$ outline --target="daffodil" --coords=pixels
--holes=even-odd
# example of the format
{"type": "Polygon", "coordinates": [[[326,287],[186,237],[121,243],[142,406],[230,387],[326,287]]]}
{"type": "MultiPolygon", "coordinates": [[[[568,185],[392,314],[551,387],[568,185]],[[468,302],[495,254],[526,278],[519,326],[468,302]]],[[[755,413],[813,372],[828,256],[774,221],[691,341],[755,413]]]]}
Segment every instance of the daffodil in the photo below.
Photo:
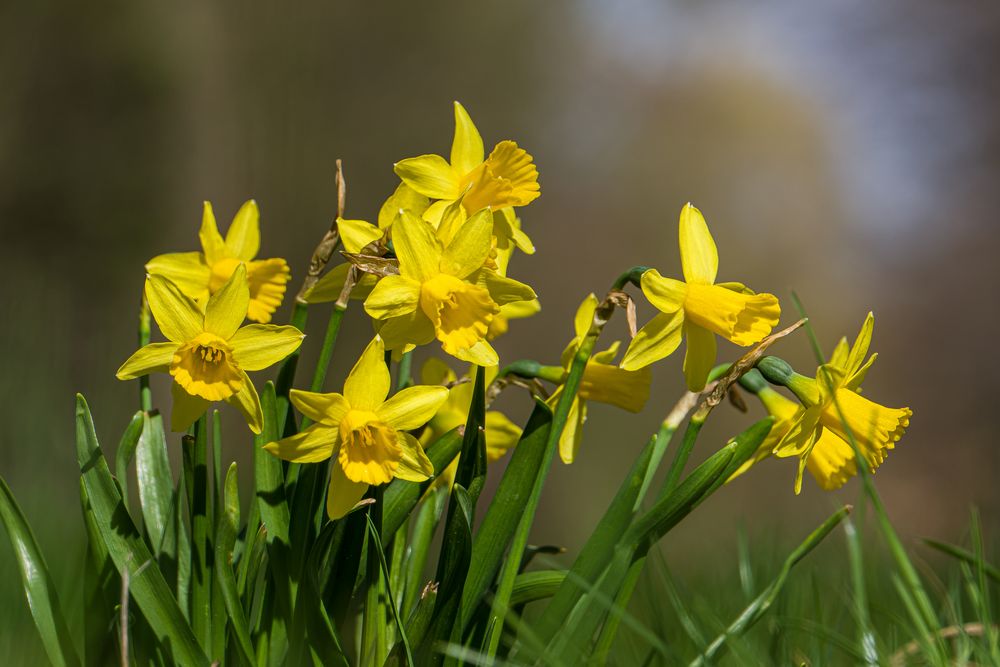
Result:
{"type": "Polygon", "coordinates": [[[538,299],[533,299],[529,301],[521,301],[509,303],[502,305],[490,324],[487,334],[487,340],[491,341],[506,333],[509,328],[509,324],[510,320],[521,319],[533,316],[542,310],[538,299]]]}
{"type": "Polygon", "coordinates": [[[202,247],[202,252],[169,253],[155,257],[146,264],[148,274],[164,276],[179,287],[183,293],[203,306],[209,296],[219,291],[233,274],[237,266],[245,265],[250,294],[250,302],[246,316],[253,321],[268,323],[282,301],[290,275],[287,263],[281,258],[255,260],[260,245],[259,211],[255,201],[249,200],[238,210],[224,240],[218,230],[215,217],[210,202],[204,202],[202,223],[199,235],[202,247]]]}
{"type": "Polygon", "coordinates": [[[499,358],[487,339],[490,325],[504,304],[535,299],[536,295],[530,287],[484,267],[491,248],[492,220],[487,209],[469,217],[446,247],[441,243],[429,223],[404,210],[393,225],[393,247],[399,263],[399,274],[381,278],[365,301],[365,310],[381,323],[379,330],[387,349],[403,352],[438,338],[445,352],[459,359],[487,367],[497,365],[499,358]]]}
{"type": "MultiPolygon", "coordinates": [[[[875,353],[866,360],[873,331],[874,317],[869,313],[853,346],[849,346],[845,338],[839,342],[829,362],[818,369],[815,380],[790,372],[785,383],[803,404],[804,409],[796,413],[786,432],[775,446],[774,455],[781,457],[798,457],[799,463],[794,492],[800,493],[803,471],[807,467],[824,489],[838,488],[856,473],[855,456],[849,444],[852,438],[871,471],[875,471],[908,428],[912,411],[908,408],[887,408],[861,395],[861,384],[876,358],[875,353]]],[[[758,366],[766,370],[766,364],[758,366]]]]}
{"type": "MultiPolygon", "coordinates": [[[[582,428],[587,418],[587,402],[591,400],[609,404],[634,413],[640,412],[648,399],[651,381],[651,371],[648,367],[637,370],[625,370],[612,364],[620,346],[616,340],[608,349],[593,355],[586,365],[577,394],[571,405],[566,425],[560,437],[559,446],[560,457],[566,465],[572,463],[582,438],[582,428]]],[[[574,358],[591,324],[599,301],[594,294],[590,294],[577,310],[574,320],[575,336],[562,354],[563,378],[567,375],[574,358]]],[[[554,407],[562,394],[563,386],[559,386],[547,402],[554,407]]]]}
{"type": "Polygon", "coordinates": [[[530,155],[510,140],[499,142],[488,157],[484,157],[484,143],[479,131],[462,105],[455,101],[455,129],[449,162],[441,156],[431,154],[402,160],[395,165],[395,172],[408,187],[418,193],[436,201],[423,212],[423,216],[437,229],[450,205],[461,202],[455,211],[460,220],[487,207],[496,212],[494,232],[502,251],[516,246],[528,255],[535,251],[530,239],[520,228],[511,208],[527,205],[540,195],[537,170],[530,155]]]}
{"type": "MultiPolygon", "coordinates": [[[[421,435],[420,441],[425,447],[458,426],[466,424],[471,404],[474,385],[471,379],[472,371],[466,382],[457,382],[457,376],[447,364],[436,358],[429,358],[421,368],[421,381],[428,385],[443,385],[449,387],[447,400],[441,405],[421,435]]],[[[517,444],[523,431],[499,411],[492,410],[485,413],[485,435],[487,460],[491,463],[499,459],[517,444]]],[[[449,486],[453,483],[458,463],[457,458],[437,476],[435,483],[449,486]]],[[[496,376],[498,369],[494,366],[486,369],[484,377],[487,387],[496,376]]]]}
{"type": "Polygon", "coordinates": [[[212,401],[225,401],[238,408],[244,415],[251,430],[260,434],[263,417],[258,395],[246,372],[264,369],[281,360],[299,347],[304,336],[296,327],[265,324],[241,325],[246,317],[250,299],[245,266],[238,265],[231,276],[208,300],[204,311],[161,274],[147,277],[145,294],[152,315],[167,341],[148,344],[137,351],[118,370],[117,377],[124,381],[154,372],[168,372],[172,377],[173,410],[170,424],[174,431],[184,431],[201,416],[212,401]]]}
{"type": "Polygon", "coordinates": [[[718,266],[717,248],[701,212],[688,203],[681,211],[679,227],[679,242],[684,281],[664,277],[654,269],[647,270],[641,277],[641,289],[649,302],[661,312],[640,329],[625,353],[621,368],[636,370],[668,356],[679,346],[682,336],[687,340],[684,369],[688,388],[692,391],[702,390],[716,358],[716,334],[740,346],[753,345],[768,335],[779,320],[780,310],[777,298],[770,294],[755,294],[740,283],[715,283],[718,266]]]}
{"type": "Polygon", "coordinates": [[[330,479],[327,497],[327,513],[332,520],[344,516],[359,502],[370,486],[385,484],[396,478],[412,481],[424,481],[434,474],[433,466],[418,440],[407,431],[419,428],[429,421],[449,395],[447,389],[440,386],[417,386],[403,389],[387,400],[391,381],[385,361],[385,349],[382,339],[376,336],[367,347],[345,380],[343,393],[319,393],[291,390],[291,404],[316,423],[296,435],[265,445],[265,449],[284,460],[302,463],[312,463],[331,460],[330,479]]]}

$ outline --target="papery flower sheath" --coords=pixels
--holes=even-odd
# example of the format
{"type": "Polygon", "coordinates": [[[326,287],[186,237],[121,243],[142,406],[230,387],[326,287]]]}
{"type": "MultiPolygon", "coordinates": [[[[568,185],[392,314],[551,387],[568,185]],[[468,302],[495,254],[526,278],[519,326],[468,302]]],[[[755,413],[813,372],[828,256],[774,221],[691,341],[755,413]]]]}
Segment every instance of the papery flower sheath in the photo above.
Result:
{"type": "MultiPolygon", "coordinates": [[[[573,463],[582,438],[583,426],[587,418],[588,401],[592,400],[612,405],[634,413],[641,411],[649,397],[652,374],[648,367],[637,370],[625,370],[613,364],[620,344],[616,340],[608,349],[594,354],[586,365],[577,394],[572,403],[565,427],[559,440],[559,454],[565,464],[573,463]]],[[[574,357],[588,331],[598,305],[598,298],[593,294],[589,294],[579,307],[574,318],[575,336],[562,353],[562,363],[565,377],[568,373],[574,357]]],[[[547,401],[554,408],[564,390],[561,384],[547,401]]]]}
{"type": "Polygon", "coordinates": [[[247,318],[266,324],[281,303],[290,277],[290,271],[284,259],[276,258],[259,260],[255,259],[260,246],[259,210],[254,199],[243,204],[235,216],[224,239],[219,232],[211,204],[204,201],[202,223],[199,235],[202,247],[202,252],[169,253],[154,257],[145,265],[148,274],[164,276],[179,287],[183,293],[203,306],[210,295],[216,293],[233,274],[238,265],[245,265],[250,294],[247,318]]]}
{"type": "Polygon", "coordinates": [[[262,370],[282,360],[299,347],[304,336],[296,327],[265,324],[241,325],[246,317],[250,299],[245,267],[239,264],[226,282],[208,300],[204,311],[161,274],[147,277],[145,293],[152,316],[168,341],[148,344],[137,351],[118,370],[117,377],[124,381],[154,372],[168,372],[172,377],[173,408],[170,425],[174,431],[184,431],[203,414],[211,402],[224,401],[238,408],[244,415],[251,431],[261,433],[263,417],[259,397],[246,372],[262,370]]]}
{"type": "Polygon", "coordinates": [[[365,301],[366,312],[381,323],[379,330],[387,349],[403,352],[438,338],[445,352],[459,359],[487,367],[497,365],[499,358],[487,339],[490,326],[503,304],[534,299],[536,295],[529,286],[501,275],[484,266],[491,251],[492,221],[489,210],[483,210],[469,218],[456,232],[447,247],[438,239],[429,223],[403,210],[393,226],[393,246],[399,262],[399,274],[381,278],[365,301]]]}
{"type": "Polygon", "coordinates": [[[396,478],[412,481],[425,481],[435,472],[419,441],[408,432],[421,427],[431,419],[448,396],[448,390],[441,386],[416,386],[401,390],[388,399],[391,381],[385,361],[385,349],[382,339],[376,336],[366,348],[344,382],[343,393],[316,393],[292,389],[290,396],[292,404],[315,423],[296,435],[265,445],[265,449],[284,460],[301,463],[314,463],[331,459],[330,479],[327,497],[327,513],[332,520],[342,517],[358,503],[371,485],[385,484],[396,478]]]}
{"type": "Polygon", "coordinates": [[[770,294],[755,294],[740,283],[715,283],[718,267],[718,255],[716,246],[701,212],[688,203],[681,211],[679,226],[679,242],[684,281],[664,277],[654,269],[647,270],[641,277],[641,288],[647,299],[661,312],[638,331],[628,348],[621,363],[622,368],[636,370],[668,356],[676,350],[683,336],[687,342],[683,371],[690,391],[702,390],[716,358],[716,334],[740,346],[753,345],[768,335],[780,318],[780,307],[777,298],[770,294]]]}

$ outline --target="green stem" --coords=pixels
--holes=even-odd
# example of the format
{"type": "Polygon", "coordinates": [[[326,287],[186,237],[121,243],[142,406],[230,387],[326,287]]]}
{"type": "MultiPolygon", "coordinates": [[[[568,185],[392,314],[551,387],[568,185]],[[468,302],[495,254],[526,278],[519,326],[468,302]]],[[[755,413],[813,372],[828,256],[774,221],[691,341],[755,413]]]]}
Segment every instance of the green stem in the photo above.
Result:
{"type": "MultiPolygon", "coordinates": [[[[386,582],[382,576],[378,550],[373,540],[369,540],[367,551],[367,565],[366,569],[367,589],[366,598],[362,621],[362,665],[376,667],[383,664],[387,653],[386,620],[385,606],[386,592],[386,582]]],[[[382,513],[384,485],[373,486],[373,497],[376,501],[368,508],[369,516],[379,540],[381,542],[382,522],[382,513]]]]}
{"type": "Polygon", "coordinates": [[[635,266],[619,276],[613,284],[613,290],[621,290],[629,283],[641,288],[641,276],[650,268],[645,266],[635,266]]]}
{"type": "Polygon", "coordinates": [[[342,306],[335,304],[329,318],[322,346],[311,384],[311,392],[322,392],[332,355],[346,308],[342,306]]]}
{"type": "Polygon", "coordinates": [[[406,388],[413,384],[412,373],[412,350],[402,355],[398,366],[397,391],[406,388]]]}
{"type": "MultiPolygon", "coordinates": [[[[144,347],[150,343],[151,336],[150,321],[150,311],[145,296],[143,296],[140,311],[138,331],[138,342],[140,348],[144,347]]],[[[140,406],[143,411],[148,412],[152,410],[152,402],[149,375],[144,375],[139,378],[140,394],[140,406]]]]}
{"type": "Polygon", "coordinates": [[[676,487],[705,420],[705,416],[697,413],[691,417],[684,434],[682,442],[668,471],[666,479],[659,495],[660,500],[671,494],[676,487]]]}
{"type": "MultiPolygon", "coordinates": [[[[285,434],[285,426],[290,415],[291,408],[288,396],[294,382],[297,366],[301,353],[301,346],[287,357],[280,368],[275,388],[276,396],[277,433],[280,438],[285,434]]],[[[290,324],[295,327],[301,332],[305,332],[308,315],[308,305],[297,300],[294,306],[290,324]]]]}

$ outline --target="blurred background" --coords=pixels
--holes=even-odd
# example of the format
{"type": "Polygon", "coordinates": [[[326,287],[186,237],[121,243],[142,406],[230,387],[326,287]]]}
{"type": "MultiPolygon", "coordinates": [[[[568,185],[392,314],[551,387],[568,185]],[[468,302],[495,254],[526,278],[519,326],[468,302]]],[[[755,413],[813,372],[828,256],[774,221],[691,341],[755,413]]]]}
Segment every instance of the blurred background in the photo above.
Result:
{"type": "MultiPolygon", "coordinates": [[[[313,247],[335,216],[334,159],[343,158],[348,182],[348,216],[371,219],[397,182],[391,164],[405,156],[448,151],[453,127],[452,100],[463,101],[489,145],[511,137],[533,155],[541,173],[542,197],[521,213],[539,253],[514,257],[511,274],[533,285],[543,301],[542,314],[518,323],[496,344],[504,361],[529,356],[553,362],[572,333],[571,316],[587,292],[603,293],[620,271],[640,263],[678,274],[677,214],[689,199],[704,211],[721,251],[720,280],[739,280],[783,298],[786,324],[795,320],[791,289],[801,295],[827,353],[841,335],[854,336],[868,310],[876,311],[876,365],[865,394],[885,404],[913,408],[912,427],[875,478],[902,535],[961,539],[971,504],[980,507],[990,534],[1000,511],[993,379],[999,269],[996,210],[1000,209],[1000,5],[899,1],[882,2],[668,2],[649,0],[474,3],[176,2],[167,5],[115,1],[86,5],[47,1],[0,6],[0,303],[0,472],[20,500],[59,578],[71,589],[83,556],[73,439],[73,393],[86,394],[108,453],[137,406],[137,384],[116,382],[113,372],[133,350],[144,261],[161,252],[196,250],[202,200],[212,200],[223,229],[244,199],[256,198],[262,210],[263,255],[288,258],[296,292],[313,247]]],[[[555,468],[547,483],[534,541],[578,549],[638,451],[681,393],[681,354],[656,367],[652,399],[638,418],[595,404],[577,463],[555,468]]],[[[664,546],[667,559],[681,569],[718,561],[735,568],[734,525],[745,526],[751,544],[779,535],[794,539],[824,518],[834,504],[858,500],[854,482],[831,497],[807,479],[801,497],[793,495],[794,464],[769,460],[712,498],[664,546]]],[[[701,437],[696,457],[705,455],[763,413],[754,403],[749,417],[724,404],[701,437]]],[[[333,390],[371,333],[355,311],[336,354],[333,390]]],[[[30,625],[10,550],[0,546],[0,595],[30,625]]],[[[774,349],[808,375],[815,368],[807,339],[798,334],[774,349]]],[[[250,434],[233,419],[226,422],[226,456],[246,462],[250,434]]],[[[304,358],[316,354],[329,306],[311,311],[304,358]]],[[[514,420],[524,420],[530,405],[525,396],[503,398],[514,420]]],[[[5,632],[0,651],[32,635],[5,632]]],[[[168,409],[169,392],[160,382],[156,402],[168,409]]],[[[721,354],[734,359],[738,349],[720,345],[721,354]]],[[[618,319],[608,331],[626,337],[618,319]]]]}

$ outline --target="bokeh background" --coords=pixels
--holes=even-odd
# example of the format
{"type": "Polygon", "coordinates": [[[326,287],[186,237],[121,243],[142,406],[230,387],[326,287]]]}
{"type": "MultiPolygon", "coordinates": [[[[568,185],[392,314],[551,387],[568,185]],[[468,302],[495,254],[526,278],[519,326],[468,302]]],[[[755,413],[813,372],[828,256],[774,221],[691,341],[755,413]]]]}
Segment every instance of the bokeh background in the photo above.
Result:
{"type": "MultiPolygon", "coordinates": [[[[790,291],[800,294],[827,351],[841,335],[854,336],[867,310],[875,310],[878,361],[865,393],[887,404],[913,407],[912,428],[875,478],[902,535],[961,539],[970,505],[978,505],[990,532],[1000,512],[995,394],[1000,188],[1000,6],[991,3],[889,2],[666,2],[658,0],[392,3],[248,1],[80,4],[48,0],[0,6],[0,287],[0,472],[20,499],[65,590],[73,589],[83,556],[73,441],[73,393],[87,394],[109,450],[137,406],[135,383],[117,383],[113,372],[133,349],[144,261],[160,252],[196,249],[202,199],[212,200],[223,228],[242,201],[253,196],[261,204],[265,255],[288,258],[296,290],[312,249],[335,215],[334,159],[343,158],[348,181],[348,216],[371,219],[397,182],[391,164],[404,157],[449,149],[453,99],[463,101],[489,144],[512,137],[533,154],[541,172],[542,197],[522,213],[539,253],[515,258],[511,273],[535,286],[544,304],[540,316],[516,324],[497,345],[503,359],[555,360],[571,333],[571,314],[588,291],[602,293],[621,270],[640,263],[678,274],[677,213],[689,199],[704,211],[720,248],[722,280],[740,280],[784,298],[787,324],[795,319],[790,291]]],[[[534,540],[576,550],[639,449],[677,398],[682,386],[679,355],[656,367],[653,397],[640,417],[595,405],[577,464],[556,467],[548,482],[534,540]]],[[[745,526],[750,542],[797,535],[824,518],[833,503],[857,500],[854,483],[832,498],[807,481],[801,497],[792,495],[793,464],[771,460],[712,498],[665,545],[668,560],[682,569],[720,560],[735,567],[734,525],[745,526]]],[[[21,628],[30,624],[8,547],[0,548],[0,596],[21,628]]],[[[336,355],[336,380],[349,367],[371,331],[355,312],[336,355]]],[[[701,438],[702,456],[750,419],[725,405],[701,438]]],[[[780,344],[778,353],[810,372],[814,364],[806,337],[797,336],[780,344]]],[[[230,420],[226,456],[245,462],[250,435],[230,420]]],[[[305,358],[317,348],[328,310],[316,307],[310,317],[305,358]]],[[[0,633],[0,655],[35,639],[29,630],[0,633]]],[[[527,415],[528,399],[512,395],[503,403],[518,419],[527,415]]],[[[157,404],[169,407],[162,382],[157,404]]]]}

